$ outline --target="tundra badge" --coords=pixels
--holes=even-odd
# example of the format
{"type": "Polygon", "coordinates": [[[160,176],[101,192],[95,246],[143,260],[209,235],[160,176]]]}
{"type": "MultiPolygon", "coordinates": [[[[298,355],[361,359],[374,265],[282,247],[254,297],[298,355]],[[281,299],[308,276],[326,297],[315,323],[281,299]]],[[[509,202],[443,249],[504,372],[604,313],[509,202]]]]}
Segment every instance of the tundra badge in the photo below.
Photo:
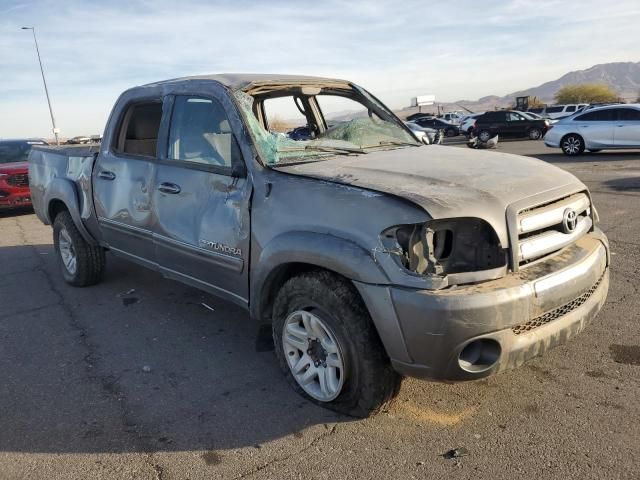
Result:
{"type": "Polygon", "coordinates": [[[201,239],[199,241],[200,247],[210,250],[232,255],[239,256],[241,257],[242,255],[241,249],[232,247],[219,243],[201,239]]]}

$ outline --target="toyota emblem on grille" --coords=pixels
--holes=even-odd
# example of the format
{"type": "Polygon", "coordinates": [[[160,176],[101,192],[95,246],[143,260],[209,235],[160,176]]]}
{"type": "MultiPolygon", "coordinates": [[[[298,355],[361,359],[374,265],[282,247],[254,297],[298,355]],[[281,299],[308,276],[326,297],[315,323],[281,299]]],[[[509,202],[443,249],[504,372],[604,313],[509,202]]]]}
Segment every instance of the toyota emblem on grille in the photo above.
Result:
{"type": "Polygon", "coordinates": [[[574,232],[577,226],[577,215],[575,211],[569,208],[564,211],[563,215],[563,219],[562,223],[564,232],[568,234],[574,232]]]}

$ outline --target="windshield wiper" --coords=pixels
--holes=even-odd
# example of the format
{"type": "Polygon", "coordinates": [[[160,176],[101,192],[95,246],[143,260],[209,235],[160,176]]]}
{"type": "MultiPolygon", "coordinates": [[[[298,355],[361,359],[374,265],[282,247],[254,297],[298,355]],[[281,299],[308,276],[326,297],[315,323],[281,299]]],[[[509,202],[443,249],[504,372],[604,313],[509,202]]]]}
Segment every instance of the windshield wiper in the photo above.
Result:
{"type": "Polygon", "coordinates": [[[372,145],[364,147],[365,148],[371,148],[379,146],[420,146],[420,145],[414,142],[396,141],[391,140],[387,141],[381,141],[376,145],[372,145]]]}
{"type": "Polygon", "coordinates": [[[363,148],[355,147],[338,147],[334,146],[312,145],[307,145],[304,150],[315,150],[323,152],[347,153],[356,153],[363,154],[367,153],[363,148]]]}
{"type": "Polygon", "coordinates": [[[291,152],[316,151],[324,153],[334,153],[350,154],[352,153],[365,154],[367,153],[363,148],[355,147],[339,147],[335,146],[313,145],[306,145],[305,147],[295,148],[282,148],[277,151],[283,153],[287,152],[291,152]]]}

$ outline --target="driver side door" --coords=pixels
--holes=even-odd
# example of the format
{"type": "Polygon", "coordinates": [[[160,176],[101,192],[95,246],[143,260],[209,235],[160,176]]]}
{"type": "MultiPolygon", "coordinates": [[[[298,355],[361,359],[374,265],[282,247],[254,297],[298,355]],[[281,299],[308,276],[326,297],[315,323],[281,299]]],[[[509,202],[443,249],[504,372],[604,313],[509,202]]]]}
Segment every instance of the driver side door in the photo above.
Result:
{"type": "Polygon", "coordinates": [[[164,275],[205,290],[244,306],[248,305],[248,268],[250,233],[249,205],[252,186],[246,176],[242,154],[222,103],[213,97],[178,95],[169,100],[171,112],[166,141],[160,154],[155,181],[154,200],[156,219],[154,238],[157,262],[164,275]]]}

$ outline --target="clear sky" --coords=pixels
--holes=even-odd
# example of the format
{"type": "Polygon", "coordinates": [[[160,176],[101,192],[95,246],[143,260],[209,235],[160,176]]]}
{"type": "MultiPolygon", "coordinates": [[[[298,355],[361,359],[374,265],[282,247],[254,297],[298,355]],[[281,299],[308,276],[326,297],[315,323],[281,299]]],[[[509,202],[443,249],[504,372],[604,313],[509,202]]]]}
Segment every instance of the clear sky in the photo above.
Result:
{"type": "Polygon", "coordinates": [[[619,0],[614,3],[593,0],[573,1],[539,0],[373,1],[325,1],[107,0],[0,0],[0,137],[51,136],[51,128],[31,33],[20,29],[24,25],[36,27],[53,106],[63,136],[101,133],[113,103],[121,91],[131,86],[184,75],[224,72],[293,73],[347,78],[365,86],[394,109],[407,105],[411,96],[434,93],[438,101],[472,99],[491,94],[502,95],[551,80],[567,72],[613,61],[638,61],[640,56],[640,0],[619,0]]]}

